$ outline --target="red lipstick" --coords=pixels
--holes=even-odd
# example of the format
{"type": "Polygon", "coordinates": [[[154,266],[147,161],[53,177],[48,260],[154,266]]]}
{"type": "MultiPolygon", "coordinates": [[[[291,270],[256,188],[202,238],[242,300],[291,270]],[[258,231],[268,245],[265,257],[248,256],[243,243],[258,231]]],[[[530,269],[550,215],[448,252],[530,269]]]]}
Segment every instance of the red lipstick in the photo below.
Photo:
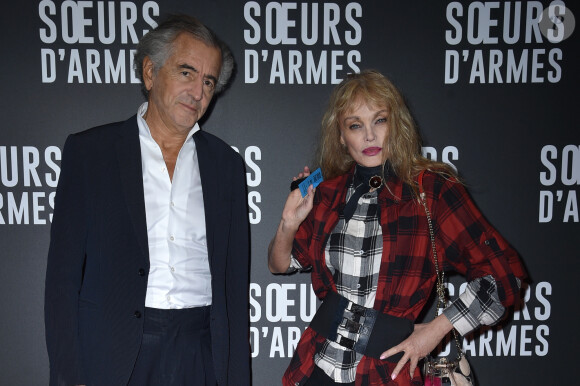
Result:
{"type": "Polygon", "coordinates": [[[380,147],[370,147],[368,148],[367,148],[362,151],[363,153],[364,154],[368,156],[374,156],[378,154],[382,151],[382,148],[380,147]]]}

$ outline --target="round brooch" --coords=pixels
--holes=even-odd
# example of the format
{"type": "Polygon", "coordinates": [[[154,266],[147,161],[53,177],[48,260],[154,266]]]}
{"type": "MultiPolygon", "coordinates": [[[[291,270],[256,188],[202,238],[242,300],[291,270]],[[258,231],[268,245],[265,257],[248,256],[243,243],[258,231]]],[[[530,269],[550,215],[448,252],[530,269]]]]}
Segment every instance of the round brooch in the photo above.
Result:
{"type": "Polygon", "coordinates": [[[382,184],[382,178],[379,176],[374,176],[370,178],[369,182],[369,186],[372,188],[378,189],[382,184]]]}

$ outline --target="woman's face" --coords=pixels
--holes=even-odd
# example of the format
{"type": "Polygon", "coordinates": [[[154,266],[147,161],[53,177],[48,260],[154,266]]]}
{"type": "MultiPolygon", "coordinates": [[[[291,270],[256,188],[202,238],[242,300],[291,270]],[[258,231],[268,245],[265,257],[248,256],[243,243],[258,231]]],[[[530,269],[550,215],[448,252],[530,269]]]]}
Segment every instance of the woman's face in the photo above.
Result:
{"type": "Polygon", "coordinates": [[[383,149],[384,141],[388,133],[389,128],[388,119],[388,111],[387,107],[377,107],[359,98],[352,105],[351,109],[346,111],[340,118],[340,140],[341,144],[345,145],[350,156],[360,165],[367,167],[381,166],[386,158],[386,149],[383,149]]]}

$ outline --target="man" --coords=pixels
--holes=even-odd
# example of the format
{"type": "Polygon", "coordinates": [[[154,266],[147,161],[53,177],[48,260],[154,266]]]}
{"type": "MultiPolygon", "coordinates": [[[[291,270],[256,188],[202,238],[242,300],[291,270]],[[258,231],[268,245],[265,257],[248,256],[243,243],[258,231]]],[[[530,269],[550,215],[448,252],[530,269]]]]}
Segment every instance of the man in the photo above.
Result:
{"type": "Polygon", "coordinates": [[[137,48],[135,62],[147,100],[130,120],[98,127],[69,136],[65,144],[52,226],[46,281],[45,316],[47,346],[50,360],[50,385],[245,385],[250,383],[248,300],[249,245],[244,166],[241,157],[217,137],[199,130],[198,121],[204,114],[213,96],[224,88],[232,72],[233,60],[230,52],[208,28],[189,16],[174,16],[143,37],[137,48]]]}

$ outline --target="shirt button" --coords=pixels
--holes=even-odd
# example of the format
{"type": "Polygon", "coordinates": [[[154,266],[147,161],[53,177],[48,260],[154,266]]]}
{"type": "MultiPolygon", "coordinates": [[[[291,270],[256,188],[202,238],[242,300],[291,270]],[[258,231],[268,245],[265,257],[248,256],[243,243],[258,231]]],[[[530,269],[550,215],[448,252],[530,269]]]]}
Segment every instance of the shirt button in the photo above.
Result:
{"type": "Polygon", "coordinates": [[[134,317],[137,318],[141,318],[141,313],[139,311],[135,311],[134,313],[134,317]]]}
{"type": "Polygon", "coordinates": [[[138,275],[140,276],[144,276],[145,274],[145,270],[142,268],[141,267],[138,271],[138,275]]]}
{"type": "Polygon", "coordinates": [[[171,267],[170,268],[171,272],[175,272],[175,268],[173,266],[171,267]]]}
{"type": "Polygon", "coordinates": [[[357,289],[361,287],[361,285],[359,284],[357,284],[357,289]]]}
{"type": "Polygon", "coordinates": [[[176,205],[174,203],[172,200],[170,204],[172,207],[176,205]]]}
{"type": "Polygon", "coordinates": [[[170,295],[167,295],[166,297],[167,301],[170,301],[171,298],[170,295]]]}
{"type": "Polygon", "coordinates": [[[170,237],[171,242],[172,241],[174,241],[174,237],[172,234],[170,237]]]}
{"type": "Polygon", "coordinates": [[[359,253],[361,256],[364,254],[364,250],[360,250],[359,253]]]}

